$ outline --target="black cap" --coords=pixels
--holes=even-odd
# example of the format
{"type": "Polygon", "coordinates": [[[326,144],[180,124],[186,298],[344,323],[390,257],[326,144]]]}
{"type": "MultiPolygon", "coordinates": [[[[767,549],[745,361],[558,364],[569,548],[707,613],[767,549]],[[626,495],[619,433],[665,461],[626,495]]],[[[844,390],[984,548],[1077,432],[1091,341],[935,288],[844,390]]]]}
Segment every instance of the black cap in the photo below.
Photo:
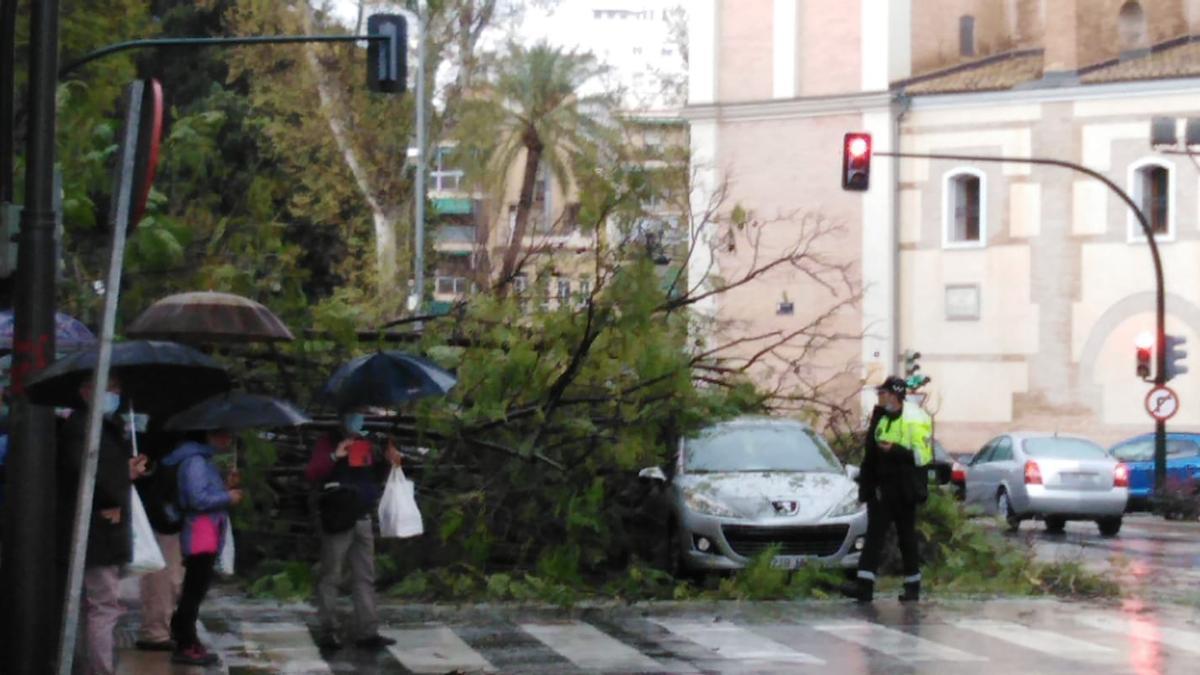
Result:
{"type": "Polygon", "coordinates": [[[877,387],[877,391],[881,392],[886,391],[890,392],[901,398],[905,397],[907,390],[907,385],[904,379],[897,376],[889,376],[882,384],[877,387]]]}

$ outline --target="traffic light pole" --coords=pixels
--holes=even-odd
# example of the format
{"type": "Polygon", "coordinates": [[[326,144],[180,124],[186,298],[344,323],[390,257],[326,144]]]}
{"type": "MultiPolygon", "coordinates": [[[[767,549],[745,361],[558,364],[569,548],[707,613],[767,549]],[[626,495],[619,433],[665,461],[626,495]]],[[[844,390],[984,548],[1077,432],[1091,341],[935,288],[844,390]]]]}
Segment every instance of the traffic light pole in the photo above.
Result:
{"type": "Polygon", "coordinates": [[[80,67],[105,56],[130,50],[159,47],[191,47],[278,44],[356,42],[361,41],[388,41],[390,37],[383,35],[315,35],[311,36],[258,36],[205,38],[193,37],[141,39],[112,44],[86,54],[62,67],[57,77],[61,79],[80,67]]]}
{"type": "MultiPolygon", "coordinates": [[[[1153,262],[1156,286],[1156,370],[1154,381],[1157,387],[1165,386],[1167,381],[1167,365],[1165,319],[1165,290],[1163,268],[1155,235],[1144,213],[1128,193],[1106,176],[1085,166],[1068,161],[1043,158],[1018,158],[977,155],[931,153],[889,152],[876,151],[874,155],[901,158],[1022,164],[1060,167],[1084,174],[1101,182],[1122,200],[1137,218],[1146,237],[1153,262]]],[[[1156,418],[1154,462],[1155,466],[1155,494],[1159,494],[1166,488],[1166,420],[1156,418]]]]}
{"type": "Polygon", "coordinates": [[[23,384],[53,361],[55,350],[54,318],[56,287],[54,183],[56,108],[55,103],[58,55],[58,0],[42,0],[32,3],[30,19],[30,57],[28,94],[29,130],[23,220],[19,239],[12,375],[13,410],[10,453],[8,458],[3,569],[0,579],[0,606],[4,607],[2,671],[15,675],[32,675],[51,672],[54,660],[58,592],[56,506],[57,469],[52,409],[31,404],[23,384]]]}

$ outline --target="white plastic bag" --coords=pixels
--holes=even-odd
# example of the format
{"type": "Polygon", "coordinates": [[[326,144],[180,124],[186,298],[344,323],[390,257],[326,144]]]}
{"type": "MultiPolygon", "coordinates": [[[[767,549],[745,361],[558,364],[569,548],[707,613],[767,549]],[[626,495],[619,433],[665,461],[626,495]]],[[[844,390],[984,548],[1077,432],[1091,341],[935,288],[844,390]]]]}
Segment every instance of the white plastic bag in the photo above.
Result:
{"type": "Polygon", "coordinates": [[[405,538],[418,536],[424,533],[421,515],[414,498],[414,485],[405,476],[400,467],[395,467],[391,470],[378,510],[381,537],[390,538],[405,538]]]}
{"type": "Polygon", "coordinates": [[[166,564],[139,496],[135,489],[131,488],[130,509],[133,554],[132,559],[125,569],[128,574],[139,575],[160,571],[166,568],[166,564]]]}
{"type": "Polygon", "coordinates": [[[235,556],[234,539],[232,533],[232,521],[227,516],[224,531],[222,549],[216,562],[215,569],[218,574],[225,577],[233,576],[234,572],[234,560],[235,556]]]}

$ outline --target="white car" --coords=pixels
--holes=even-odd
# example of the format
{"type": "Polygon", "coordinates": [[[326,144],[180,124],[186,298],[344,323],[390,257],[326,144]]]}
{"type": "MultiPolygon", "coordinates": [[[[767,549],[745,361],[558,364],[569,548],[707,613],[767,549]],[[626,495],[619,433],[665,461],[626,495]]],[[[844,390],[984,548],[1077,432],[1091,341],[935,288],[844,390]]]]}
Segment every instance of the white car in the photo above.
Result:
{"type": "Polygon", "coordinates": [[[857,500],[856,467],[844,467],[823,439],[806,424],[790,420],[762,417],[743,417],[709,427],[693,438],[681,440],[675,462],[665,472],[657,466],[642,470],[640,477],[662,483],[658,508],[666,510],[666,565],[671,573],[741,569],[752,557],[775,544],[779,547],[774,566],[794,569],[810,561],[850,568],[856,567],[866,532],[866,507],[857,500]]]}
{"type": "Polygon", "coordinates": [[[1000,516],[1014,532],[1024,519],[1041,518],[1049,532],[1061,532],[1067,520],[1091,520],[1096,522],[1102,535],[1114,536],[1119,532],[1129,496],[1129,476],[1127,467],[1109,455],[1102,447],[1086,438],[1046,433],[1022,432],[1003,435],[992,440],[979,451],[966,469],[965,486],[965,502],[981,506],[986,513],[1000,516]]]}

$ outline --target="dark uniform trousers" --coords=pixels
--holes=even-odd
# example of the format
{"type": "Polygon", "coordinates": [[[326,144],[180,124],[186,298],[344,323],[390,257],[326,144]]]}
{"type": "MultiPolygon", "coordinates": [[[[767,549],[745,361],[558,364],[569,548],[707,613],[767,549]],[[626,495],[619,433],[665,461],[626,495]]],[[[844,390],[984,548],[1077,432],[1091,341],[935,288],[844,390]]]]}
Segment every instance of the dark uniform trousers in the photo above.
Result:
{"type": "Polygon", "coordinates": [[[885,537],[890,526],[895,523],[903,564],[905,582],[920,581],[920,563],[916,527],[916,504],[896,499],[881,499],[877,497],[867,503],[868,525],[864,548],[861,554],[858,569],[858,578],[875,580],[882,553],[885,537]]]}

